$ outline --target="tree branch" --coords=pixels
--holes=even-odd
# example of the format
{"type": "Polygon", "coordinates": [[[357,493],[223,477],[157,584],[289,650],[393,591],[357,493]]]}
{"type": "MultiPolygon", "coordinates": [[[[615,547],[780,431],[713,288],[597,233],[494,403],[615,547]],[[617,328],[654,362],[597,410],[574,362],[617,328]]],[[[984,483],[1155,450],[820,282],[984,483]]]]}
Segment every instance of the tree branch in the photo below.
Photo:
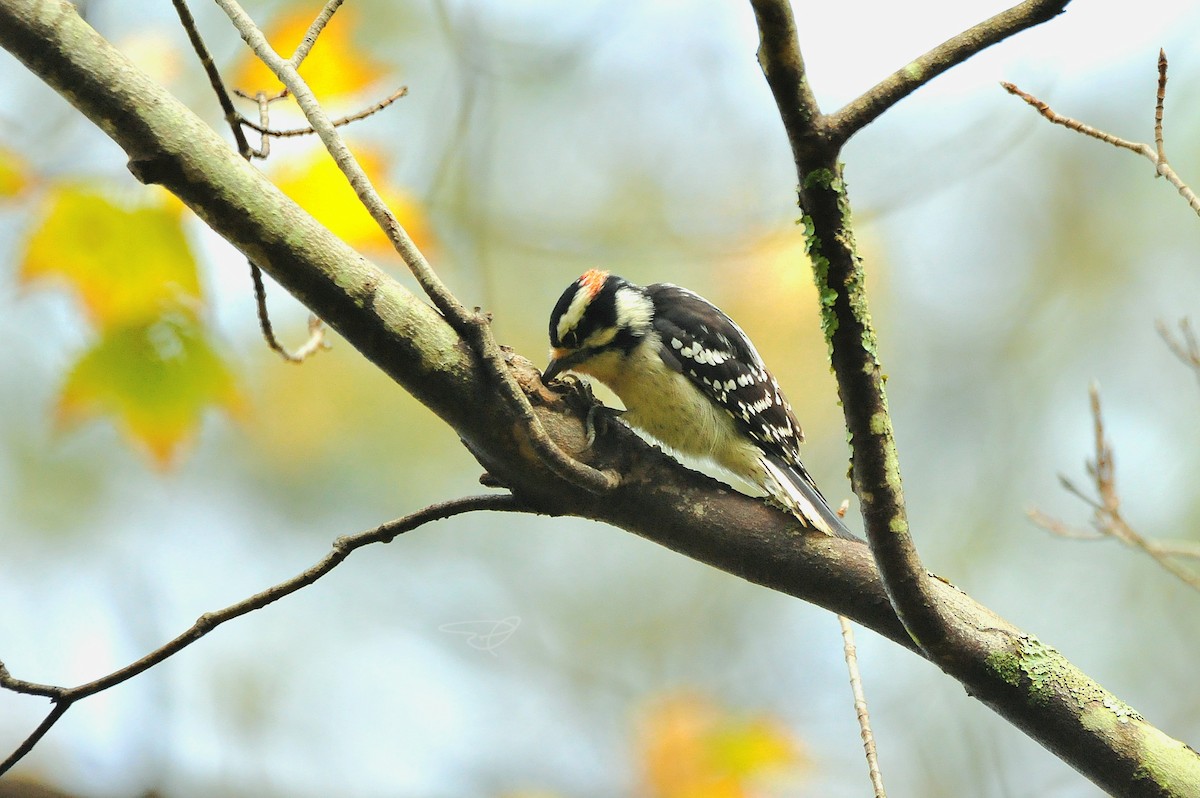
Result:
{"type": "Polygon", "coordinates": [[[759,59],[780,111],[792,149],[800,182],[800,203],[808,252],[813,265],[821,303],[822,320],[852,445],[854,486],[860,502],[868,539],[894,609],[917,644],[937,661],[952,655],[953,620],[944,615],[932,596],[929,579],[910,535],[903,500],[899,466],[866,293],[864,271],[855,247],[849,203],[838,160],[840,142],[828,139],[825,124],[808,88],[789,0],[751,0],[760,28],[759,59]]]}
{"type": "Polygon", "coordinates": [[[981,51],[1027,29],[1046,22],[1063,13],[1070,0],[1027,0],[955,36],[907,64],[871,89],[824,120],[829,137],[834,141],[842,143],[905,97],[947,70],[967,60],[981,51]]]}
{"type": "Polygon", "coordinates": [[[1011,83],[1002,82],[1001,86],[1011,94],[1018,97],[1037,110],[1039,114],[1052,123],[1122,149],[1127,149],[1145,157],[1155,166],[1156,176],[1161,176],[1171,183],[1194,211],[1200,216],[1200,198],[1170,165],[1166,157],[1163,133],[1163,117],[1168,63],[1164,51],[1160,49],[1158,64],[1158,85],[1156,97],[1154,124],[1154,145],[1126,140],[1054,111],[1048,104],[1011,83]]]}
{"type": "MultiPolygon", "coordinates": [[[[838,119],[821,115],[806,78],[789,0],[751,0],[760,33],[759,59],[782,118],[795,161],[807,248],[818,290],[822,319],[852,447],[852,475],[873,556],[888,599],[911,639],[925,655],[964,684],[968,691],[1005,715],[1005,690],[996,684],[996,677],[1034,652],[1023,646],[1034,639],[1021,635],[998,648],[946,603],[939,582],[928,574],[916,550],[906,516],[898,458],[865,287],[864,269],[855,247],[850,206],[839,160],[841,145],[849,135],[917,85],[990,44],[1038,21],[1037,15],[1021,18],[1020,11],[1060,8],[1065,4],[1028,3],[1002,14],[935,50],[913,75],[884,81],[871,101],[853,105],[838,119]]],[[[1122,772],[1115,739],[1109,756],[1089,757],[1067,739],[1052,740],[1038,724],[1027,732],[1114,794],[1175,795],[1161,785],[1148,785],[1142,776],[1122,772]]],[[[1100,712],[1112,728],[1121,728],[1132,711],[1123,706],[1111,713],[1100,712]]],[[[1191,789],[1200,791],[1200,780],[1191,789]]]]}
{"type": "MultiPolygon", "coordinates": [[[[1060,476],[1060,483],[1071,493],[1093,508],[1092,526],[1097,533],[1086,537],[1095,540],[1109,538],[1145,553],[1165,570],[1193,589],[1200,592],[1200,575],[1174,561],[1178,557],[1196,556],[1194,551],[1190,553],[1185,540],[1183,549],[1142,536],[1128,522],[1121,511],[1115,476],[1115,457],[1111,443],[1106,439],[1098,384],[1092,384],[1088,390],[1093,423],[1094,458],[1086,462],[1086,469],[1092,480],[1097,498],[1093,499],[1077,487],[1064,476],[1060,476]]],[[[1079,539],[1086,536],[1074,531],[1063,522],[1035,509],[1027,513],[1035,524],[1057,535],[1079,539]]]]}
{"type": "MultiPolygon", "coordinates": [[[[200,33],[185,0],[172,0],[178,16],[224,113],[225,120],[231,129],[240,155],[246,160],[269,157],[270,141],[264,135],[261,139],[258,151],[250,146],[243,129],[246,120],[236,110],[222,78],[200,33]]],[[[326,347],[324,324],[314,315],[310,316],[309,337],[295,352],[289,352],[279,341],[274,331],[266,301],[266,292],[261,271],[252,261],[248,261],[261,332],[268,347],[288,362],[299,363],[326,347]]],[[[264,129],[267,121],[268,103],[261,92],[258,96],[258,104],[264,129]]]]}
{"type": "MultiPolygon", "coordinates": [[[[599,496],[555,475],[513,429],[518,421],[467,344],[440,315],[335,238],[235,154],[214,133],[167,92],[148,79],[80,19],[69,4],[32,0],[0,0],[0,43],[98,125],[128,153],[134,174],[164,184],[211,226],[336,329],[355,348],[451,425],[482,465],[530,508],[554,514],[570,514],[604,521],[740,577],[841,613],[910,649],[917,649],[895,614],[868,550],[855,542],[809,533],[787,514],[685,468],[644,443],[622,425],[612,425],[588,448],[584,420],[589,404],[574,394],[557,395],[541,385],[537,370],[523,358],[509,357],[509,364],[545,430],[560,447],[596,467],[613,469],[624,476],[610,493],[599,496]]],[[[928,579],[931,596],[965,633],[957,676],[972,694],[1111,793],[1129,796],[1200,795],[1200,757],[1163,733],[1073,666],[1059,652],[1020,631],[949,584],[928,579]]]]}
{"type": "Polygon", "coordinates": [[[466,513],[484,510],[510,512],[536,512],[519,504],[511,494],[464,497],[432,505],[406,516],[361,533],[341,537],[334,541],[332,549],[324,558],[302,573],[221,610],[205,613],[189,628],[169,642],[127,666],[91,682],[71,688],[33,683],[13,678],[0,661],[0,687],[16,692],[49,697],[55,705],[50,713],[18,748],[0,764],[0,777],[23,758],[75,702],[111,688],[152,668],[196,642],[224,623],[262,608],[316,582],[343,562],[353,551],[372,543],[390,543],[396,537],[426,524],[466,513]]]}

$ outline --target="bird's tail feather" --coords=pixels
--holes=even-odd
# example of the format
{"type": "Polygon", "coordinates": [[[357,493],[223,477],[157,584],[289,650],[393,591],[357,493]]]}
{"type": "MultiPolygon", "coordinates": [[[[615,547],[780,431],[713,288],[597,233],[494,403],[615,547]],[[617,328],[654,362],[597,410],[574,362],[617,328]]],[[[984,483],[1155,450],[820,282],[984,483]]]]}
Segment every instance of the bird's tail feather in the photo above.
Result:
{"type": "Polygon", "coordinates": [[[839,516],[832,509],[804,471],[777,458],[768,456],[762,459],[771,481],[776,484],[766,486],[772,496],[819,530],[836,537],[859,541],[858,537],[851,532],[839,516]]]}

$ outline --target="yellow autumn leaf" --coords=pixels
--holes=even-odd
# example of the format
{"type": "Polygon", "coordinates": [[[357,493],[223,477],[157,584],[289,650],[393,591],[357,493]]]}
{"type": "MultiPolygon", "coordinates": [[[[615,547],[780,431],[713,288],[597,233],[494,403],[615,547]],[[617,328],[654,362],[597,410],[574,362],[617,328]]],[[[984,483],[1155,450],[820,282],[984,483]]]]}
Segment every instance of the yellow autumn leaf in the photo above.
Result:
{"type": "MultiPolygon", "coordinates": [[[[352,41],[352,33],[357,23],[357,14],[349,6],[342,6],[323,30],[299,71],[318,98],[325,102],[357,93],[377,80],[386,73],[382,66],[366,56],[362,48],[352,41]]],[[[305,2],[278,18],[264,29],[268,40],[277,53],[289,59],[324,5],[320,2],[305,2]]],[[[248,48],[233,71],[232,85],[251,94],[260,91],[273,94],[284,88],[273,74],[248,48]]]]}
{"type": "Polygon", "coordinates": [[[644,714],[639,736],[639,744],[645,792],[650,798],[748,798],[756,793],[757,783],[782,772],[799,773],[805,763],[799,747],[779,722],[767,717],[745,717],[721,710],[704,697],[682,694],[655,700],[644,714]]]}
{"type": "Polygon", "coordinates": [[[15,198],[25,190],[31,181],[29,170],[23,159],[15,152],[6,148],[0,147],[0,200],[15,198]]]}
{"type": "Polygon", "coordinates": [[[772,719],[763,717],[729,718],[712,731],[709,742],[711,755],[714,763],[723,770],[738,778],[755,777],[768,770],[792,765],[798,762],[798,749],[782,724],[772,719]]]}
{"type": "Polygon", "coordinates": [[[230,370],[206,338],[199,324],[185,313],[172,313],[148,323],[108,328],[94,346],[82,355],[69,372],[59,399],[57,413],[60,424],[69,425],[108,415],[129,440],[146,451],[158,467],[170,467],[184,446],[194,438],[206,409],[222,409],[234,415],[243,411],[243,401],[230,370]]]}
{"type": "Polygon", "coordinates": [[[29,240],[18,274],[23,282],[48,281],[61,283],[77,292],[92,321],[102,330],[157,318],[170,309],[183,308],[193,311],[199,304],[201,294],[196,264],[183,232],[180,205],[163,200],[131,209],[119,206],[97,191],[80,186],[62,185],[53,190],[47,199],[48,209],[29,240]]]}
{"type": "MultiPolygon", "coordinates": [[[[361,203],[344,175],[324,150],[314,149],[306,159],[287,162],[273,175],[276,185],[334,233],[353,247],[360,249],[391,248],[386,237],[361,203]]],[[[388,159],[377,151],[367,147],[355,147],[355,156],[372,181],[381,197],[419,248],[426,251],[434,243],[427,216],[421,204],[409,193],[393,184],[387,177],[388,159]]]]}

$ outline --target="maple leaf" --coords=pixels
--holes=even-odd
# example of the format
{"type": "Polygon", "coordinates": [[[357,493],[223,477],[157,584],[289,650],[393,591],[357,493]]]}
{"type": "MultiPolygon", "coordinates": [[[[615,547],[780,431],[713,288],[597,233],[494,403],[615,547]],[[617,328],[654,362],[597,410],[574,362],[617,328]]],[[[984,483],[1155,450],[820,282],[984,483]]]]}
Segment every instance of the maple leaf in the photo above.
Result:
{"type": "Polygon", "coordinates": [[[77,293],[93,323],[102,330],[160,317],[167,309],[199,306],[201,295],[197,266],[182,230],[182,206],[164,199],[130,208],[120,206],[95,189],[69,184],[56,186],[46,198],[47,212],[30,238],[17,276],[24,282],[44,281],[61,283],[77,293]]]}
{"type": "Polygon", "coordinates": [[[59,398],[57,416],[61,425],[71,425],[102,416],[110,416],[125,436],[148,453],[160,468],[172,466],[183,446],[194,438],[206,410],[216,407],[238,415],[245,405],[232,373],[204,335],[199,323],[185,313],[175,312],[147,323],[108,328],[98,341],[78,359],[69,372],[59,398]]]}

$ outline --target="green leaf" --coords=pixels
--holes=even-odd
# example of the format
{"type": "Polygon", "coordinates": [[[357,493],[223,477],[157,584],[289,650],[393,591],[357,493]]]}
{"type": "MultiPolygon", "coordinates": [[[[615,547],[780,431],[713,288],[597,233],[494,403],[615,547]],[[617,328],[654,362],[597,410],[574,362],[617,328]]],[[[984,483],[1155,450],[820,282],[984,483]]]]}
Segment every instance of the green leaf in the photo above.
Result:
{"type": "Polygon", "coordinates": [[[72,424],[102,416],[111,416],[124,435],[147,452],[158,467],[171,467],[181,449],[196,435],[205,410],[217,407],[233,414],[240,414],[244,403],[230,369],[208,341],[199,325],[185,313],[171,313],[150,323],[111,328],[104,333],[98,343],[76,362],[65,382],[58,404],[58,417],[62,424],[72,424]]]}

